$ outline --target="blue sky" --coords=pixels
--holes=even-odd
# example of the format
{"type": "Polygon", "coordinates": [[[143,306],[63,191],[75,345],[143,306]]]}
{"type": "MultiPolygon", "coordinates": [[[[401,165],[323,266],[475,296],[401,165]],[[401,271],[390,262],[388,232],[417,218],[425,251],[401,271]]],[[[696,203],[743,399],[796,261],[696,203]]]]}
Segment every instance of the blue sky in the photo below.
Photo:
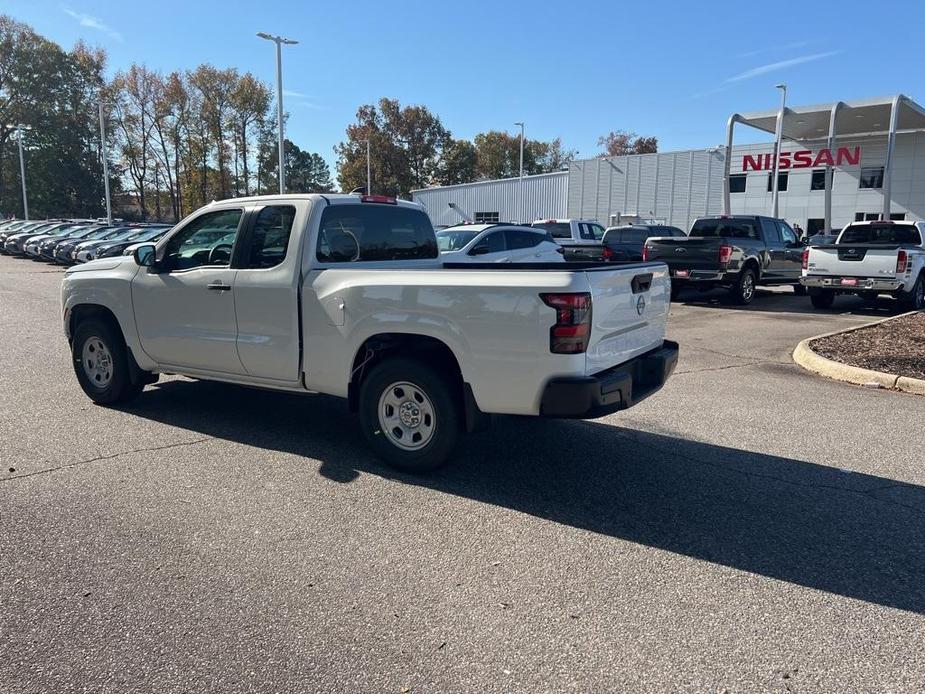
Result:
{"type": "Polygon", "coordinates": [[[401,2],[224,2],[200,0],[144,2],[5,0],[1,11],[32,25],[37,31],[69,48],[78,38],[107,48],[111,73],[136,61],[162,71],[191,68],[202,62],[248,70],[275,87],[274,46],[255,37],[257,30],[298,38],[300,45],[284,48],[284,103],[291,115],[287,135],[301,147],[320,153],[334,166],[333,145],[341,141],[358,105],[386,96],[430,107],[457,138],[492,129],[516,131],[513,122],[524,120],[529,138],[562,138],[564,145],[587,157],[598,153],[597,137],[617,128],[658,136],[661,151],[721,144],[730,112],[776,108],[779,97],[774,84],[787,82],[789,103],[804,104],[904,93],[925,102],[925,79],[918,28],[925,23],[925,2],[910,0],[757,3],[708,0],[627,2],[401,2]]]}

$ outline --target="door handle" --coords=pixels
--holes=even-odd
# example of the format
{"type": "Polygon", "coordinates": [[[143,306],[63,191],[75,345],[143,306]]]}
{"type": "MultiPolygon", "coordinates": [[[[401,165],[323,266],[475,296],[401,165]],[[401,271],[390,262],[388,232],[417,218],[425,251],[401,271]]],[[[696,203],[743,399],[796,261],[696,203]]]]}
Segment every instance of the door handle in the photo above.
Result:
{"type": "Polygon", "coordinates": [[[206,288],[209,290],[224,291],[229,291],[233,288],[231,286],[223,283],[223,282],[219,280],[208,284],[206,288]]]}

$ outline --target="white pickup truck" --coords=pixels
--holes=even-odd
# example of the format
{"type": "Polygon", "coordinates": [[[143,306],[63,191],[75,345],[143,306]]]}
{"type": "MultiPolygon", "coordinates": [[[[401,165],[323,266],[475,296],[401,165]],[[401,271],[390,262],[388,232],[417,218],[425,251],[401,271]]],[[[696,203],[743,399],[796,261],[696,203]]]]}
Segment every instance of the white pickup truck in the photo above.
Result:
{"type": "Polygon", "coordinates": [[[140,244],[131,256],[100,259],[67,270],[62,286],[63,318],[77,379],[89,398],[105,405],[132,398],[163,372],[292,392],[319,392],[347,398],[374,450],[392,466],[417,473],[440,466],[450,455],[461,432],[482,429],[490,413],[590,419],[631,406],[660,388],[675,368],[679,346],[665,340],[671,281],[663,264],[442,264],[431,223],[420,205],[378,196],[312,194],[240,198],[213,203],[188,217],[155,244],[140,244]]]}
{"type": "Polygon", "coordinates": [[[888,294],[898,299],[910,310],[922,310],[925,305],[925,222],[881,221],[853,222],[844,228],[833,244],[815,245],[806,248],[803,253],[801,284],[807,288],[814,308],[831,308],[836,294],[856,294],[868,300],[875,300],[879,294],[888,294]]]}

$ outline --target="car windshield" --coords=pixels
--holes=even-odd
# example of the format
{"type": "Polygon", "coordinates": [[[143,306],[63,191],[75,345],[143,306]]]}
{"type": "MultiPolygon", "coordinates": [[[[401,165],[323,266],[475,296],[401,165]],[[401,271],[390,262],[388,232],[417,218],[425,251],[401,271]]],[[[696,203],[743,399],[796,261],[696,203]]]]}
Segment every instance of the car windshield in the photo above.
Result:
{"type": "Polygon", "coordinates": [[[546,230],[553,238],[571,238],[571,225],[567,222],[536,222],[531,225],[534,228],[546,230]]]}
{"type": "Polygon", "coordinates": [[[755,239],[759,238],[754,220],[740,219],[702,219],[695,222],[690,233],[690,237],[715,237],[755,239]]]}
{"type": "Polygon", "coordinates": [[[842,244],[909,244],[918,245],[922,244],[920,232],[915,225],[909,224],[902,225],[894,224],[865,224],[863,225],[850,225],[846,227],[837,243],[842,244]]]}
{"type": "Polygon", "coordinates": [[[441,252],[454,251],[462,249],[476,237],[478,232],[467,230],[451,230],[438,231],[436,235],[438,248],[441,252]]]}

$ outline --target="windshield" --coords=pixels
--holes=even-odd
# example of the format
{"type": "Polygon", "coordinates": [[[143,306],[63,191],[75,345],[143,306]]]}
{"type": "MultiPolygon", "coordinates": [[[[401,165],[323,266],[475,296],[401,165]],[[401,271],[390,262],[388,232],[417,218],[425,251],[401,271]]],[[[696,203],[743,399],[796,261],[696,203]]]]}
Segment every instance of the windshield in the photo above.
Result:
{"type": "Polygon", "coordinates": [[[714,237],[758,239],[759,237],[754,220],[746,219],[702,219],[695,222],[690,233],[690,237],[714,237]]]}
{"type": "Polygon", "coordinates": [[[459,250],[465,247],[471,241],[475,238],[477,232],[466,230],[447,230],[436,233],[438,249],[442,252],[459,250]]]}
{"type": "Polygon", "coordinates": [[[891,224],[865,224],[863,225],[850,225],[846,227],[838,241],[839,244],[911,244],[918,245],[922,243],[920,233],[915,225],[907,224],[903,225],[891,224]]]}
{"type": "Polygon", "coordinates": [[[571,238],[571,225],[567,222],[536,222],[531,225],[534,228],[546,230],[553,238],[571,238]]]}

